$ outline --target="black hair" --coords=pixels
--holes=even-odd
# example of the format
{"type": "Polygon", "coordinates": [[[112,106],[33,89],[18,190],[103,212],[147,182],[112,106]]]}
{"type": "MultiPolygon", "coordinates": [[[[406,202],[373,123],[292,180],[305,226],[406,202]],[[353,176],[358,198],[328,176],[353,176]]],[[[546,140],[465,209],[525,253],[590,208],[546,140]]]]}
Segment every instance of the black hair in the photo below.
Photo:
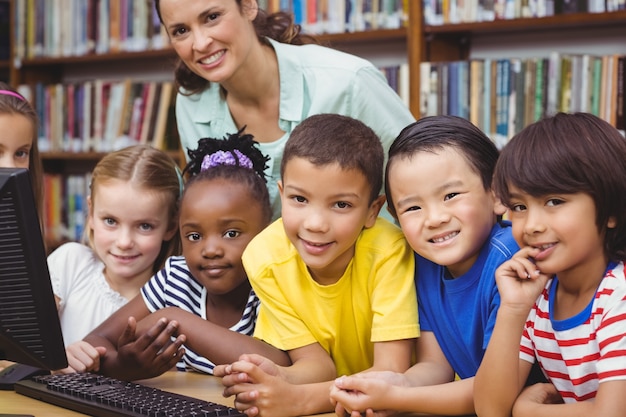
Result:
{"type": "Polygon", "coordinates": [[[333,114],[316,114],[308,117],[295,127],[286,143],[281,164],[281,177],[284,176],[285,168],[291,159],[302,158],[317,166],[331,165],[336,162],[344,170],[355,169],[364,175],[370,187],[369,203],[373,202],[380,194],[383,179],[384,151],[380,140],[376,133],[363,122],[348,116],[333,114]]]}
{"type": "Polygon", "coordinates": [[[272,213],[264,170],[266,169],[269,158],[258,149],[258,144],[250,134],[242,134],[244,127],[239,132],[227,135],[223,139],[203,138],[198,140],[198,148],[194,150],[188,149],[187,152],[190,159],[183,172],[188,178],[185,189],[196,182],[202,180],[224,179],[246,185],[250,191],[251,196],[258,201],[262,208],[265,221],[269,222],[272,217],[272,213]],[[203,169],[202,164],[206,156],[215,155],[219,151],[230,153],[235,161],[236,165],[219,164],[203,169]],[[240,157],[237,152],[249,159],[253,168],[240,164],[240,157]]]}
{"type": "Polygon", "coordinates": [[[588,113],[559,114],[536,122],[526,127],[511,139],[503,149],[494,174],[494,190],[505,206],[511,207],[510,187],[513,186],[530,195],[536,197],[560,193],[570,194],[585,193],[592,197],[596,211],[595,223],[601,233],[605,233],[605,252],[611,260],[624,260],[626,256],[626,141],[616,128],[600,118],[588,113]],[[610,218],[615,218],[615,227],[609,229],[607,226],[610,218]]]}
{"type": "Polygon", "coordinates": [[[409,159],[419,152],[433,152],[448,147],[456,149],[467,161],[470,167],[480,176],[485,190],[491,190],[493,173],[499,156],[499,152],[493,141],[486,136],[483,132],[469,121],[460,117],[448,115],[424,117],[423,118],[405,127],[391,145],[388,154],[388,162],[386,168],[385,185],[388,208],[392,215],[396,215],[391,195],[390,185],[388,180],[390,168],[395,160],[402,159],[409,159]]]}

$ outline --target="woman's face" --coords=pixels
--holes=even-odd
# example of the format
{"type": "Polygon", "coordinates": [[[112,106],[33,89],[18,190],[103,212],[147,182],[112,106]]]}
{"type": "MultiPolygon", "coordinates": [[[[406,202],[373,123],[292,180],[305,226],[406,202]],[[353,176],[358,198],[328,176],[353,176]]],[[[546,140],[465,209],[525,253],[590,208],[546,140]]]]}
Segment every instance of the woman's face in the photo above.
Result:
{"type": "Polygon", "coordinates": [[[259,44],[252,22],[257,14],[257,0],[243,0],[239,3],[235,0],[160,0],[160,9],[162,20],[175,51],[186,66],[199,76],[211,82],[226,83],[245,65],[253,47],[259,44]]]}

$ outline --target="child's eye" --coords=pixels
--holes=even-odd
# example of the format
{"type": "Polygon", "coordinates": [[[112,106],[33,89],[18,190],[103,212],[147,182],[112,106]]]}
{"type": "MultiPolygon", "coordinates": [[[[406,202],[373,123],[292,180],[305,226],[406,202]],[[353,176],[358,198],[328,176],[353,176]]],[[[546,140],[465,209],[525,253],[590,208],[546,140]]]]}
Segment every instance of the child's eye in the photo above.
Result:
{"type": "Polygon", "coordinates": [[[16,151],[15,155],[16,157],[21,159],[23,158],[25,159],[29,157],[29,151],[23,150],[18,150],[20,151],[16,151]]]}
{"type": "Polygon", "coordinates": [[[241,232],[234,230],[229,230],[225,232],[223,236],[226,238],[232,239],[237,237],[240,236],[241,232]]]}
{"type": "Polygon", "coordinates": [[[412,206],[405,209],[404,212],[409,212],[422,210],[420,206],[412,206]]]}
{"type": "Polygon", "coordinates": [[[338,201],[340,202],[335,203],[335,207],[339,208],[340,209],[345,209],[351,207],[351,204],[347,202],[343,201],[338,201]]]}
{"type": "Polygon", "coordinates": [[[455,192],[453,193],[449,193],[445,195],[444,200],[445,201],[449,200],[453,198],[458,195],[460,194],[455,192]]]}
{"type": "Polygon", "coordinates": [[[193,232],[195,233],[189,233],[184,237],[188,238],[186,239],[193,242],[201,240],[200,239],[200,235],[201,234],[193,232]]]}
{"type": "Polygon", "coordinates": [[[551,207],[557,206],[565,203],[564,202],[564,201],[560,199],[556,198],[551,198],[553,199],[549,199],[546,203],[546,206],[551,207]]]}
{"type": "Polygon", "coordinates": [[[292,199],[298,203],[305,203],[307,199],[302,196],[293,196],[292,199]]]}
{"type": "Polygon", "coordinates": [[[139,228],[143,231],[150,231],[154,229],[153,225],[148,223],[142,223],[139,228]]]}
{"type": "Polygon", "coordinates": [[[103,221],[105,225],[109,226],[113,226],[117,223],[116,222],[114,219],[110,218],[104,218],[103,221]]]}
{"type": "Polygon", "coordinates": [[[512,204],[510,207],[512,211],[516,212],[520,212],[526,210],[526,206],[522,204],[512,204]]]}

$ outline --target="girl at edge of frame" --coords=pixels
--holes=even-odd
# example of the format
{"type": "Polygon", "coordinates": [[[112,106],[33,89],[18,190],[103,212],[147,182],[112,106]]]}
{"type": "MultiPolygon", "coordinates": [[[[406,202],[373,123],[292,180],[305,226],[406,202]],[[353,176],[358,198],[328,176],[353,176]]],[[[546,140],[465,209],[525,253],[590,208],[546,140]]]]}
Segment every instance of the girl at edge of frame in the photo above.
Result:
{"type": "MultiPolygon", "coordinates": [[[[27,99],[6,83],[0,81],[0,133],[0,168],[24,168],[28,169],[36,205],[37,212],[39,216],[42,235],[45,229],[43,211],[43,168],[39,154],[37,141],[38,117],[33,107],[27,99]]],[[[12,361],[0,360],[0,370],[12,365],[12,361]]]]}
{"type": "Polygon", "coordinates": [[[41,225],[44,231],[43,212],[43,168],[38,149],[37,134],[39,121],[36,111],[27,99],[6,83],[0,81],[0,133],[0,167],[13,168],[28,168],[41,225]]]}

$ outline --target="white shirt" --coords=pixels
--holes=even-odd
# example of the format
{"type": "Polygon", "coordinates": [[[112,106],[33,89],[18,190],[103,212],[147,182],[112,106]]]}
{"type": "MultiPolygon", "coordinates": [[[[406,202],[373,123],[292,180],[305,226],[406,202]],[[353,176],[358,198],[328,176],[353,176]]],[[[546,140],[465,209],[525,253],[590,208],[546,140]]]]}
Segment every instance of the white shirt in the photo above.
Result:
{"type": "Polygon", "coordinates": [[[61,246],[48,256],[48,265],[54,294],[60,299],[59,314],[65,346],[83,339],[92,330],[121,307],[129,301],[109,286],[104,275],[104,265],[89,247],[75,242],[70,242],[61,246]]]}

